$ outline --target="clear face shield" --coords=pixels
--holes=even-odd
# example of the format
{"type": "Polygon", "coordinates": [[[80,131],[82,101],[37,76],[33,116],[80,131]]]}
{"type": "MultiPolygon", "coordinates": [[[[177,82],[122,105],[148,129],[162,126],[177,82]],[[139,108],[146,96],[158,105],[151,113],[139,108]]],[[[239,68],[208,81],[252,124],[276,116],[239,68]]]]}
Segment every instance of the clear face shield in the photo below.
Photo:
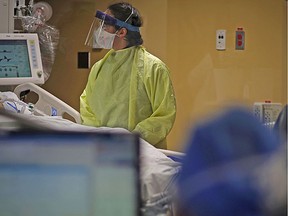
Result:
{"type": "Polygon", "coordinates": [[[116,35],[117,30],[113,33],[108,32],[107,29],[112,28],[110,27],[126,28],[127,30],[134,31],[138,31],[139,33],[139,27],[133,26],[127,23],[126,22],[131,16],[133,13],[132,11],[131,15],[126,19],[126,21],[124,22],[113,17],[107,14],[100,11],[97,11],[94,19],[90,28],[87,36],[85,41],[85,45],[90,46],[93,48],[96,48],[111,49],[113,46],[114,39],[116,35]]]}

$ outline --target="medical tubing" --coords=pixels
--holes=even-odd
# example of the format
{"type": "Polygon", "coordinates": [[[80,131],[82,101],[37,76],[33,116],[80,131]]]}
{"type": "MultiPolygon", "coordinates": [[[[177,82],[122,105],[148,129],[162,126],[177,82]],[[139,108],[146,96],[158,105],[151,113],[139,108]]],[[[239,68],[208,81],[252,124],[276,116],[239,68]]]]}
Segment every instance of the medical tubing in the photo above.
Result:
{"type": "Polygon", "coordinates": [[[10,98],[9,98],[6,96],[1,96],[0,99],[0,103],[2,103],[7,102],[7,104],[11,107],[18,113],[24,114],[25,110],[28,109],[32,114],[34,110],[34,106],[31,106],[31,104],[25,104],[27,103],[20,101],[22,100],[17,100],[10,98]],[[18,109],[17,104],[21,105],[22,106],[20,110],[18,109]],[[10,102],[14,104],[14,106],[9,103],[8,102],[10,102]]]}

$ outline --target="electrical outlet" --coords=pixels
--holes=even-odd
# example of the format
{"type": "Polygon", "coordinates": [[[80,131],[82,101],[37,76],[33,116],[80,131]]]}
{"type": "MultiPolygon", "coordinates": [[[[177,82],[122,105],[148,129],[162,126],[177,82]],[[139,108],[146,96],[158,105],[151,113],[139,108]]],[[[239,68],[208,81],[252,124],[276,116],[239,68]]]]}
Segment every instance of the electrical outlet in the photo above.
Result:
{"type": "Polygon", "coordinates": [[[216,33],[216,49],[219,50],[225,50],[226,48],[226,30],[217,30],[216,33]]]}

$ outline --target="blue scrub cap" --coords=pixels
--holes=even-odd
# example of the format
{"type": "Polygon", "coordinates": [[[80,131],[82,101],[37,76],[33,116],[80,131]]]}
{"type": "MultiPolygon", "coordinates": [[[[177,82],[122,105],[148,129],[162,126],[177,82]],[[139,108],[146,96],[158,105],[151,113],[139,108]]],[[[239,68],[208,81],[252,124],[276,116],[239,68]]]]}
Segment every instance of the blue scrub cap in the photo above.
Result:
{"type": "Polygon", "coordinates": [[[110,25],[117,26],[121,28],[122,27],[126,28],[131,31],[137,32],[141,31],[139,29],[139,27],[135,26],[132,25],[122,21],[107,14],[103,12],[97,10],[96,13],[95,17],[99,19],[104,21],[105,24],[110,25]]]}
{"type": "Polygon", "coordinates": [[[187,215],[208,216],[241,216],[245,215],[262,216],[263,204],[265,197],[260,190],[256,188],[252,180],[256,170],[261,166],[265,165],[268,158],[281,146],[278,137],[272,133],[273,131],[266,128],[247,110],[238,108],[229,110],[223,114],[198,126],[193,131],[187,145],[186,154],[183,160],[183,164],[182,169],[179,175],[178,184],[179,196],[181,208],[187,215]]]}

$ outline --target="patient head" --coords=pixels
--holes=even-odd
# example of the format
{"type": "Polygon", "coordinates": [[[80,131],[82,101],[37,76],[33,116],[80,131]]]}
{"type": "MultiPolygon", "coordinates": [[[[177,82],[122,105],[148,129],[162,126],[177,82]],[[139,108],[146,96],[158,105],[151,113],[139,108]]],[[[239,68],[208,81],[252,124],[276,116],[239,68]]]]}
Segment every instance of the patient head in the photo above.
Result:
{"type": "Polygon", "coordinates": [[[259,121],[251,114],[247,111],[242,109],[232,109],[211,120],[204,123],[195,128],[189,141],[178,183],[178,191],[179,209],[183,212],[185,216],[221,216],[272,215],[280,210],[280,215],[285,213],[285,155],[281,145],[277,137],[268,129],[261,125],[259,121]]]}

